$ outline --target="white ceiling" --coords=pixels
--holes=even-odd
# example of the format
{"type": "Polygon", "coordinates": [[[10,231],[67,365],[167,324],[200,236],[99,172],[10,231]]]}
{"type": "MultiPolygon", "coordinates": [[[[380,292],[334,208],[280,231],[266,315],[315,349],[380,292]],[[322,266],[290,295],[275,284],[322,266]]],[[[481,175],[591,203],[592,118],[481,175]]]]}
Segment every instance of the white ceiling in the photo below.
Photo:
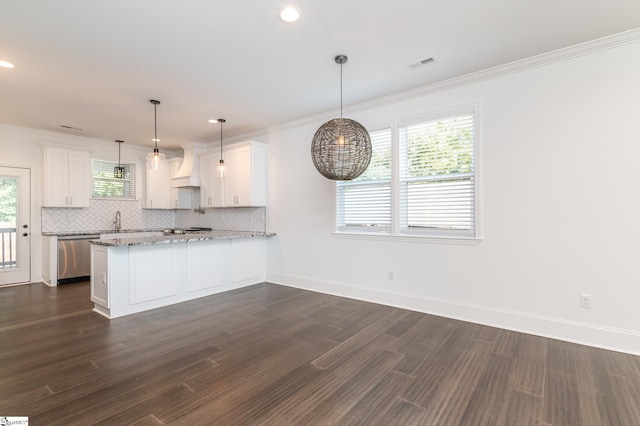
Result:
{"type": "Polygon", "coordinates": [[[462,0],[458,1],[408,0],[244,0],[228,1],[204,0],[2,0],[0,7],[0,59],[15,63],[15,69],[0,68],[0,122],[108,140],[123,139],[129,143],[152,146],[153,108],[148,99],[158,99],[158,129],[161,149],[174,149],[184,141],[218,141],[219,126],[207,123],[208,118],[226,117],[225,138],[338,108],[340,68],[332,58],[342,52],[350,57],[344,68],[344,106],[388,95],[613,34],[640,27],[640,1],[625,0],[462,0]],[[285,24],[277,18],[278,11],[287,4],[294,4],[303,16],[297,24],[285,24]],[[433,55],[435,62],[412,70],[407,64],[433,55]],[[63,130],[60,125],[73,126],[84,130],[63,130]]]}

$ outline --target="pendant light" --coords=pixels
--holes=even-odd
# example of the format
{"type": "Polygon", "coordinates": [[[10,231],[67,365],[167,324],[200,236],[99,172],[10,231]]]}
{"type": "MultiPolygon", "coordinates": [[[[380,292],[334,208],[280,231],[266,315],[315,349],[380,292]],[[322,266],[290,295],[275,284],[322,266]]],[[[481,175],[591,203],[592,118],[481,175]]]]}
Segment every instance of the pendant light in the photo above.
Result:
{"type": "Polygon", "coordinates": [[[116,143],[118,143],[118,166],[114,167],[114,178],[119,179],[124,179],[125,177],[125,167],[121,165],[121,146],[124,141],[122,140],[115,140],[116,143]]]}
{"type": "Polygon", "coordinates": [[[366,129],[356,121],[342,117],[342,66],[349,59],[344,55],[335,56],[335,62],[340,65],[340,117],[326,122],[317,130],[312,140],[311,153],[313,162],[317,170],[325,177],[332,180],[352,180],[361,175],[367,168],[371,160],[372,150],[370,137],[366,129]]]}
{"type": "Polygon", "coordinates": [[[220,123],[220,156],[218,172],[218,177],[222,178],[224,177],[224,173],[225,167],[223,157],[223,123],[227,122],[224,118],[220,118],[216,120],[218,121],[216,122],[220,123]]]}
{"type": "Polygon", "coordinates": [[[154,105],[154,138],[155,146],[153,152],[147,155],[147,164],[149,169],[157,170],[163,168],[165,165],[165,155],[159,152],[158,145],[159,140],[157,134],[157,106],[161,102],[157,100],[150,100],[149,102],[154,105]]]}

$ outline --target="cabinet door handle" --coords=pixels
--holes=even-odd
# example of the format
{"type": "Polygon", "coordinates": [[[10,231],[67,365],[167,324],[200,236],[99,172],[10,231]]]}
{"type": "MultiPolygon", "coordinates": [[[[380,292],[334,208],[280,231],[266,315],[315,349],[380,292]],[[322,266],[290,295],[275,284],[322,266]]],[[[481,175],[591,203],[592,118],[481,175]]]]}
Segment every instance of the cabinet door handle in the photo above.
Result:
{"type": "Polygon", "coordinates": [[[74,197],[70,196],[70,205],[73,205],[73,198],[74,197]]]}
{"type": "Polygon", "coordinates": [[[178,202],[179,201],[175,200],[175,207],[178,207],[178,202]]]}
{"type": "Polygon", "coordinates": [[[150,200],[150,207],[153,207],[153,202],[154,201],[150,200]]]}
{"type": "Polygon", "coordinates": [[[65,196],[65,205],[69,205],[68,196],[65,196]]]}
{"type": "Polygon", "coordinates": [[[21,235],[24,237],[28,236],[28,232],[27,234],[26,232],[21,235]]]}

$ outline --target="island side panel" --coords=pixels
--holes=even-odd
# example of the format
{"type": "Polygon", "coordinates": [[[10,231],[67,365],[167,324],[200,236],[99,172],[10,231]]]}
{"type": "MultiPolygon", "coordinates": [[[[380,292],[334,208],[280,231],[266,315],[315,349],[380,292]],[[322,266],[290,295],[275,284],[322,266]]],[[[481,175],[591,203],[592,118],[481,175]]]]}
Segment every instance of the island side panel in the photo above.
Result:
{"type": "Polygon", "coordinates": [[[187,242],[187,266],[186,270],[187,276],[187,293],[191,293],[189,297],[198,297],[198,293],[209,294],[206,290],[227,285],[229,282],[229,267],[231,254],[230,245],[232,240],[226,239],[202,241],[187,242]]]}
{"type": "Polygon", "coordinates": [[[179,252],[184,252],[184,244],[159,244],[151,245],[130,246],[129,251],[130,269],[129,273],[130,291],[130,304],[135,304],[154,301],[173,296],[177,296],[180,292],[180,287],[183,283],[183,278],[176,273],[176,265],[182,259],[176,259],[176,256],[181,257],[179,252]]]}
{"type": "Polygon", "coordinates": [[[108,263],[108,248],[100,246],[92,245],[91,248],[91,278],[90,282],[91,288],[91,301],[100,306],[107,309],[109,308],[108,263]]]}

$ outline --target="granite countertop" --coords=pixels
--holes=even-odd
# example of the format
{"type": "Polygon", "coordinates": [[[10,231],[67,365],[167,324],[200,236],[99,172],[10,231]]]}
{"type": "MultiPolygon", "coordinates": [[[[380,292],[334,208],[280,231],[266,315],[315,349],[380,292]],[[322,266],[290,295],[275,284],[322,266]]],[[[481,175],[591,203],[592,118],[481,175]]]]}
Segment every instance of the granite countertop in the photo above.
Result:
{"type": "Polygon", "coordinates": [[[91,244],[114,247],[140,245],[146,245],[166,243],[174,243],[200,241],[219,239],[241,238],[264,237],[274,236],[276,233],[245,231],[203,231],[201,232],[182,234],[172,234],[152,237],[132,238],[118,238],[112,239],[90,240],[91,244]]]}
{"type": "Polygon", "coordinates": [[[117,231],[117,232],[113,229],[103,230],[81,231],[66,231],[46,232],[42,232],[41,235],[46,236],[80,236],[93,235],[122,233],[122,234],[138,232],[162,232],[167,228],[163,228],[151,229],[147,228],[145,229],[128,229],[117,231]]]}

